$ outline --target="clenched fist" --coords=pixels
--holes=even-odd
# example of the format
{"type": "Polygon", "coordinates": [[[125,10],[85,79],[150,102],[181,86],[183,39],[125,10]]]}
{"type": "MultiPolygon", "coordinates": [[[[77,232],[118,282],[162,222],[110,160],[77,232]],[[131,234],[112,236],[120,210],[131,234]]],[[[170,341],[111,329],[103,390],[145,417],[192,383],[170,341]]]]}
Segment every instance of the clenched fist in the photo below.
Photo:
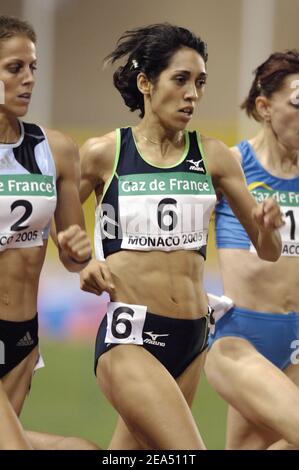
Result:
{"type": "Polygon", "coordinates": [[[91,254],[92,252],[90,242],[87,235],[86,231],[82,229],[79,225],[71,225],[65,230],[58,233],[57,237],[58,243],[60,247],[69,257],[73,262],[81,264],[87,263],[91,258],[91,254]]]}
{"type": "Polygon", "coordinates": [[[278,229],[284,225],[284,220],[283,215],[277,202],[274,199],[270,198],[264,201],[256,206],[253,210],[252,214],[253,218],[257,224],[259,230],[264,231],[270,231],[278,229]]]}

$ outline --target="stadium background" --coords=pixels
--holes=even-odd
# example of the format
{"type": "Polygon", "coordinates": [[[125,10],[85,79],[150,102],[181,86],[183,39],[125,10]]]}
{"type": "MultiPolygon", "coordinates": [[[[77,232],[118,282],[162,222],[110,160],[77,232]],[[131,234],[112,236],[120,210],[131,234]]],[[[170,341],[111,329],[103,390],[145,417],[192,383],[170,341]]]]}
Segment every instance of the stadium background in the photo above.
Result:
{"type": "MultiPolygon", "coordinates": [[[[250,137],[256,128],[237,108],[248,90],[254,68],[273,51],[299,47],[298,21],[299,15],[299,0],[187,0],[181,3],[170,0],[152,0],[148,3],[137,0],[7,0],[1,0],[0,13],[19,16],[31,22],[35,28],[38,36],[38,62],[37,83],[30,111],[26,121],[64,130],[80,145],[88,137],[100,135],[116,127],[137,122],[137,117],[129,113],[112,84],[112,70],[102,68],[102,59],[114,48],[116,40],[124,31],[133,27],[156,22],[167,21],[187,27],[199,34],[207,41],[209,47],[208,86],[199,110],[192,123],[192,128],[199,128],[202,133],[216,137],[231,145],[243,137],[250,137]]],[[[40,285],[39,304],[42,354],[47,366],[37,373],[22,415],[22,421],[27,428],[60,434],[84,436],[106,447],[112,434],[116,416],[110,405],[98,390],[93,374],[93,356],[94,338],[108,299],[106,295],[99,297],[79,291],[79,275],[68,273],[58,262],[56,250],[50,242],[40,285]]],[[[226,405],[209,386],[203,377],[194,404],[194,415],[209,449],[222,449],[224,444],[226,405]]],[[[208,291],[222,293],[214,242],[213,225],[211,225],[205,283],[208,291]]],[[[88,232],[93,237],[94,201],[92,196],[84,206],[88,232]]]]}

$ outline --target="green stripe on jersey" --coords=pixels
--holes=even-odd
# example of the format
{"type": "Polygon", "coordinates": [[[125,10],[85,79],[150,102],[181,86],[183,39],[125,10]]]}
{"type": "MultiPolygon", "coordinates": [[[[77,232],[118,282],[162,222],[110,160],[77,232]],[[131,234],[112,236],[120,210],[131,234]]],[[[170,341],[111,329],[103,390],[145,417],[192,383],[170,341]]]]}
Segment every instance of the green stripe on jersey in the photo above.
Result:
{"type": "Polygon", "coordinates": [[[299,207],[299,192],[289,191],[290,192],[284,191],[269,191],[262,189],[258,189],[260,190],[254,189],[256,190],[251,191],[252,195],[255,197],[256,201],[260,203],[267,199],[271,197],[277,201],[277,203],[281,206],[288,206],[286,207],[295,206],[299,207]]]}
{"type": "Polygon", "coordinates": [[[8,195],[17,196],[55,196],[55,188],[53,180],[53,176],[46,175],[32,174],[17,174],[15,175],[0,175],[0,196],[10,196],[8,195]]]}
{"type": "Polygon", "coordinates": [[[193,194],[210,195],[214,194],[214,189],[209,175],[202,175],[194,173],[180,172],[173,172],[171,173],[157,173],[145,174],[123,175],[119,177],[119,195],[122,196],[158,195],[169,194],[193,194]]]}

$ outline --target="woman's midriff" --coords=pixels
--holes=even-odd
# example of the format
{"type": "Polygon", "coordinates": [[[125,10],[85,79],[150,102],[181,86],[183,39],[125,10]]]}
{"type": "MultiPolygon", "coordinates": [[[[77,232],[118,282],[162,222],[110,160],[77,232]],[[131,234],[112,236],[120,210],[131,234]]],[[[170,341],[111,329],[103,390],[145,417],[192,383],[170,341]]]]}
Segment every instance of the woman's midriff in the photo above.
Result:
{"type": "Polygon", "coordinates": [[[46,245],[39,247],[7,250],[0,253],[1,272],[0,273],[0,319],[11,321],[25,321],[34,317],[37,310],[37,298],[39,279],[45,255],[46,245]]]}
{"type": "Polygon", "coordinates": [[[280,313],[299,312],[299,284],[298,279],[299,261],[299,257],[289,257],[281,256],[279,260],[275,263],[264,261],[258,258],[256,254],[240,249],[221,249],[219,251],[222,274],[224,285],[225,294],[233,299],[236,306],[256,311],[274,313],[280,313]]]}
{"type": "Polygon", "coordinates": [[[175,318],[195,319],[204,316],[207,311],[207,299],[202,285],[204,262],[203,256],[193,251],[157,252],[159,251],[141,252],[124,250],[109,256],[107,262],[110,268],[116,288],[116,294],[112,300],[137,305],[145,305],[150,312],[175,318]]]}

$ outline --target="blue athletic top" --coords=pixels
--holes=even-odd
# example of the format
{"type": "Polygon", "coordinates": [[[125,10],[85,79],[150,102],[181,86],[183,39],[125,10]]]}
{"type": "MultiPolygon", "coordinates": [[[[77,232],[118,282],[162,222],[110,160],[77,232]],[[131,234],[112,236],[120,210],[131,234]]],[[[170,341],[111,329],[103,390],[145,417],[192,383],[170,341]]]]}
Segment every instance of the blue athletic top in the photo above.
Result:
{"type": "Polygon", "coordinates": [[[167,167],[159,167],[147,161],[140,153],[135,142],[131,127],[129,127],[116,130],[117,141],[114,168],[110,179],[105,186],[102,200],[96,210],[95,239],[95,247],[96,257],[100,259],[123,249],[129,250],[148,251],[156,250],[167,251],[187,249],[199,251],[205,258],[208,228],[211,213],[215,207],[216,198],[211,179],[206,170],[200,136],[195,132],[185,132],[185,147],[181,159],[174,165],[167,167]]]}
{"type": "MultiPolygon", "coordinates": [[[[253,149],[248,141],[244,140],[239,143],[238,147],[242,157],[241,163],[249,189],[257,201],[261,202],[270,196],[277,200],[280,205],[285,217],[286,224],[280,229],[283,243],[282,255],[289,256],[299,256],[299,177],[288,179],[280,178],[272,175],[264,169],[258,160],[253,149]]],[[[216,240],[218,248],[239,248],[254,251],[250,240],[245,230],[233,213],[223,196],[216,206],[216,240]]]]}

